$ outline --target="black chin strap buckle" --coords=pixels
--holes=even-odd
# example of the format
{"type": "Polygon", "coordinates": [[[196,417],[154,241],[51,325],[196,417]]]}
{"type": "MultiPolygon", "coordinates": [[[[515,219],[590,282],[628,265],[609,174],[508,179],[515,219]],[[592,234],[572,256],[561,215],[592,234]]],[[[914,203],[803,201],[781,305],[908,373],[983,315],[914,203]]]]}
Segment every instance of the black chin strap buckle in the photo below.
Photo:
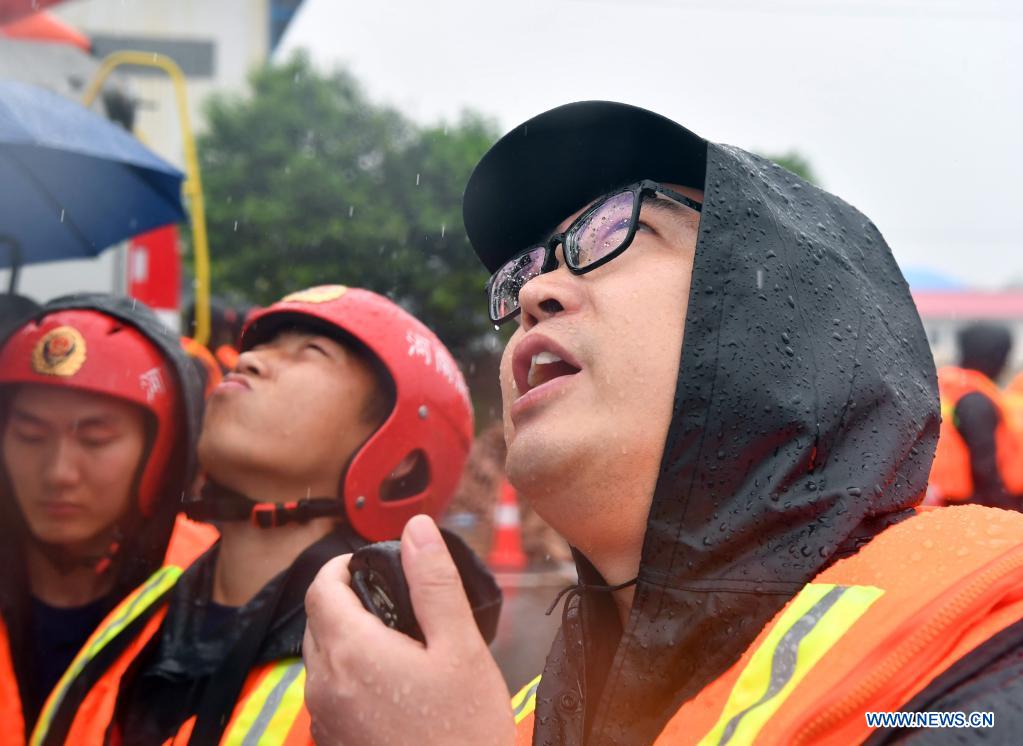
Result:
{"type": "Polygon", "coordinates": [[[268,529],[291,523],[303,523],[322,517],[344,517],[344,502],[338,497],[311,497],[287,502],[257,502],[236,491],[209,480],[203,487],[199,496],[184,500],[185,513],[192,519],[206,522],[237,521],[246,521],[259,528],[268,529]]]}
{"type": "Polygon", "coordinates": [[[281,503],[257,503],[251,508],[250,521],[257,527],[266,529],[273,528],[293,522],[302,524],[317,518],[341,515],[344,510],[339,500],[328,498],[311,498],[281,503]]]}
{"type": "Polygon", "coordinates": [[[254,505],[250,517],[251,522],[257,527],[266,529],[280,526],[294,520],[302,523],[302,518],[295,514],[299,511],[299,502],[289,502],[285,503],[258,503],[254,505]]]}

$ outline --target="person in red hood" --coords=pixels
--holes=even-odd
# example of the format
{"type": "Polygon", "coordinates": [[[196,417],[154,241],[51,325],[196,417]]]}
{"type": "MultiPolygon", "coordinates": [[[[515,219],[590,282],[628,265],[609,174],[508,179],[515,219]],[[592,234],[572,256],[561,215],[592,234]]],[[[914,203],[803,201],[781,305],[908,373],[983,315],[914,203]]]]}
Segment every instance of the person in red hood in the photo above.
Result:
{"type": "Polygon", "coordinates": [[[475,630],[449,558],[432,523],[418,518],[406,526],[401,555],[425,645],[403,637],[364,610],[352,590],[346,557],[326,564],[307,595],[307,701],[319,743],[513,744],[786,744],[927,741],[923,714],[902,733],[883,729],[867,713],[889,711],[962,713],[962,726],[984,728],[998,742],[1016,741],[1023,722],[1023,515],[974,505],[919,512],[938,433],[939,411],[934,363],[908,287],[879,231],[853,207],[759,156],[708,141],[656,113],[613,102],[579,102],[541,114],[510,131],[484,155],[467,184],[462,210],[473,247],[492,275],[487,287],[490,321],[515,323],[501,368],[508,476],[518,493],[572,545],[580,580],[563,598],[562,623],[541,674],[510,702],[492,658],[475,630]]]}
{"type": "Polygon", "coordinates": [[[0,583],[0,706],[5,743],[24,743],[47,697],[102,619],[128,594],[160,568],[183,567],[212,543],[216,532],[178,518],[182,494],[192,479],[202,397],[194,371],[175,339],[143,305],[107,296],[81,295],[47,303],[0,341],[0,553],[5,570],[0,583]]]}

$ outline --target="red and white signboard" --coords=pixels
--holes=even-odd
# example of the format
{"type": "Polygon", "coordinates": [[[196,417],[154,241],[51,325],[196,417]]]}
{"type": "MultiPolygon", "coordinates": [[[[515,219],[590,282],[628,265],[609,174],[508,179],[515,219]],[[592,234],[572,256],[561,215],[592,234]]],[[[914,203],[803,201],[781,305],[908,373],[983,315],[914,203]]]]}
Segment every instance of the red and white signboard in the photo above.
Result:
{"type": "Polygon", "coordinates": [[[127,257],[127,295],[143,302],[158,312],[160,316],[168,320],[173,317],[173,326],[176,330],[180,301],[181,266],[178,239],[179,232],[177,225],[169,225],[135,236],[129,243],[127,257]]]}

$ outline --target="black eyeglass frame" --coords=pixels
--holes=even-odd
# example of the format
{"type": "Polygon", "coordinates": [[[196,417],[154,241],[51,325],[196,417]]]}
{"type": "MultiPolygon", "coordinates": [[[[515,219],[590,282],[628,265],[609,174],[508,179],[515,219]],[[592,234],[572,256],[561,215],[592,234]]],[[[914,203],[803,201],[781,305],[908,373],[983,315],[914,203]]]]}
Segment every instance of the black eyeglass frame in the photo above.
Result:
{"type": "MultiPolygon", "coordinates": [[[[556,248],[560,243],[564,248],[565,263],[571,273],[578,276],[591,271],[609,262],[624,252],[632,243],[638,230],[639,218],[644,197],[656,194],[662,195],[692,209],[698,213],[702,213],[702,204],[655,181],[644,180],[612,191],[596,202],[563,231],[552,235],[545,243],[532,246],[507,260],[488,280],[485,287],[489,316],[492,305],[491,294],[495,280],[508,264],[540,248],[546,249],[538,276],[557,269],[560,265],[556,256],[556,248]],[[619,246],[600,258],[583,266],[574,266],[573,258],[578,252],[574,251],[571,243],[580,227],[610,199],[625,193],[632,193],[635,197],[627,235],[619,246]]],[[[502,325],[519,314],[522,305],[517,305],[513,311],[498,319],[490,318],[493,324],[502,325]]]]}

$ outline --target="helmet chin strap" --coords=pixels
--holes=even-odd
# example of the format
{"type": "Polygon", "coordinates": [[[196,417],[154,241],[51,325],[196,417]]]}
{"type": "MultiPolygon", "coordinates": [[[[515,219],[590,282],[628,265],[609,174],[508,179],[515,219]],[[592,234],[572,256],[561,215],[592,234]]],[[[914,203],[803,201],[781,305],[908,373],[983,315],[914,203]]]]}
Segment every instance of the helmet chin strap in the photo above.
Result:
{"type": "Polygon", "coordinates": [[[206,522],[248,521],[259,528],[270,529],[290,523],[302,524],[318,518],[344,516],[344,503],[339,497],[316,497],[284,502],[257,502],[238,492],[209,479],[198,496],[187,498],[184,502],[185,513],[190,519],[206,522]]]}
{"type": "Polygon", "coordinates": [[[102,575],[110,569],[122,543],[123,535],[120,527],[116,526],[108,530],[111,541],[103,552],[83,555],[74,553],[62,545],[41,541],[29,532],[29,540],[45,559],[62,575],[66,576],[78,570],[85,568],[92,569],[97,576],[102,575]]]}

